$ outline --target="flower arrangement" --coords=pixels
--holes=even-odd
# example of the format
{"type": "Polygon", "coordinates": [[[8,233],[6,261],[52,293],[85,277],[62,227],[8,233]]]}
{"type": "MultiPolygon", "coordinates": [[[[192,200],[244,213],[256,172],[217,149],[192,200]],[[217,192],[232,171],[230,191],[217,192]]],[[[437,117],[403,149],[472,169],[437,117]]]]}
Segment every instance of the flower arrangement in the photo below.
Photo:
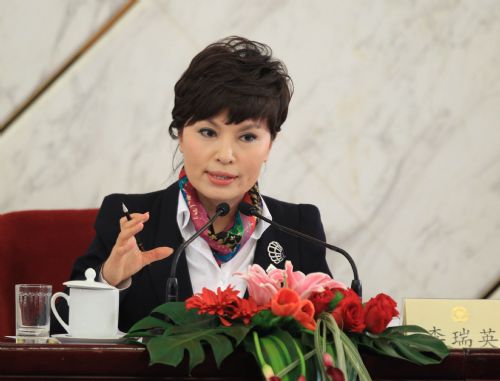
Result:
{"type": "Polygon", "coordinates": [[[190,370],[205,360],[204,344],[211,347],[217,366],[240,345],[253,354],[266,380],[276,381],[281,380],[372,380],[357,349],[362,347],[380,354],[404,359],[417,364],[432,364],[441,362],[449,352],[445,345],[418,326],[401,326],[387,328],[389,322],[399,314],[394,299],[384,294],[380,294],[363,304],[359,296],[339,282],[322,273],[305,274],[293,270],[292,264],[287,261],[284,270],[273,268],[266,272],[258,265],[251,265],[247,274],[238,274],[247,280],[249,298],[241,298],[231,286],[224,290],[219,288],[215,291],[206,289],[183,302],[167,303],[158,307],[147,317],[136,323],[129,331],[127,337],[137,339],[142,338],[141,342],[149,351],[151,364],[161,363],[173,366],[179,365],[187,350],[190,370]]]}

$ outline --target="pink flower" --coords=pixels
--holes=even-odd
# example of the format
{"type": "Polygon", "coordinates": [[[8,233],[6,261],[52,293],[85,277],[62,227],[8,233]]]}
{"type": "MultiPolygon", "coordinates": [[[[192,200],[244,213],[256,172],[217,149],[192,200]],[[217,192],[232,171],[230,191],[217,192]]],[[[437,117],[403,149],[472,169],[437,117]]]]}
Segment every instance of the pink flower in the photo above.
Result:
{"type": "Polygon", "coordinates": [[[246,274],[238,273],[234,275],[240,275],[243,279],[247,280],[247,284],[249,296],[253,298],[257,305],[264,305],[269,304],[272,298],[278,291],[281,287],[283,275],[279,273],[283,270],[278,270],[279,272],[272,270],[268,275],[261,266],[255,264],[250,266],[249,265],[249,270],[246,274]]]}
{"type": "Polygon", "coordinates": [[[297,292],[301,299],[306,299],[313,293],[318,292],[322,292],[327,289],[337,288],[346,289],[347,287],[340,282],[333,280],[329,275],[322,273],[311,273],[307,275],[299,271],[294,272],[292,263],[289,261],[285,261],[285,270],[274,268],[267,273],[262,267],[256,264],[249,266],[249,270],[246,274],[236,273],[238,275],[247,280],[248,292],[258,305],[264,305],[269,304],[274,295],[283,287],[289,288],[297,292]]]}
{"type": "Polygon", "coordinates": [[[292,263],[289,261],[285,261],[285,277],[287,286],[297,292],[302,299],[307,299],[313,292],[323,292],[325,289],[338,288],[346,289],[347,288],[343,283],[333,280],[328,274],[317,272],[306,275],[299,271],[294,272],[292,263]]]}
{"type": "Polygon", "coordinates": [[[333,358],[330,354],[325,352],[324,354],[323,352],[323,362],[326,368],[327,367],[333,367],[334,365],[333,358]]]}

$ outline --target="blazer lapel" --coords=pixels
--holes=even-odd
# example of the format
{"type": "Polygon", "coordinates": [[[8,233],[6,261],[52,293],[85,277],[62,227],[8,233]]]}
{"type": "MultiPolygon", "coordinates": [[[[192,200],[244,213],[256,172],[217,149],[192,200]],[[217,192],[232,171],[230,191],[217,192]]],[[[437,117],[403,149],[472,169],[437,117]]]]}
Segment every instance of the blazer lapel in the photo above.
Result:
{"type": "Polygon", "coordinates": [[[271,264],[277,268],[283,269],[284,267],[286,256],[286,249],[282,234],[271,226],[269,226],[259,239],[256,248],[254,256],[254,264],[259,264],[265,271],[271,264]],[[272,253],[276,251],[276,243],[283,249],[281,261],[277,261],[278,258],[272,253]],[[274,258],[274,261],[270,258],[274,258]]]}
{"type": "Polygon", "coordinates": [[[254,261],[253,263],[258,265],[261,266],[265,271],[271,262],[267,254],[267,250],[266,250],[269,242],[266,238],[267,233],[269,229],[270,228],[268,228],[257,242],[257,243],[254,255],[254,261]]]}
{"type": "MultiPolygon", "coordinates": [[[[148,223],[158,227],[151,234],[155,235],[147,242],[155,242],[154,247],[168,246],[175,250],[183,241],[177,222],[178,193],[179,189],[176,181],[173,185],[166,189],[164,194],[159,203],[155,208],[155,216],[153,216],[153,211],[151,211],[151,219],[148,223]]],[[[147,268],[151,283],[159,304],[166,303],[166,283],[170,273],[172,263],[173,255],[163,260],[152,263],[147,268]]],[[[179,290],[179,301],[185,300],[193,294],[191,282],[186,258],[184,253],[182,253],[177,264],[177,275],[179,290]]]]}

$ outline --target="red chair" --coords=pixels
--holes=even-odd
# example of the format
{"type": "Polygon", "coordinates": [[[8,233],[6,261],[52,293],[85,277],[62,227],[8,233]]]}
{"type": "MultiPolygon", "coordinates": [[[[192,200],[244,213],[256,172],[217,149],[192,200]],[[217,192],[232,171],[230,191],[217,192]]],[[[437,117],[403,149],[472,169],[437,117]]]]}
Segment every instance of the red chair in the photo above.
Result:
{"type": "Polygon", "coordinates": [[[75,259],[86,251],[94,235],[93,225],[97,214],[97,209],[87,209],[83,210],[44,210],[22,211],[0,214],[0,311],[0,336],[15,335],[15,306],[14,302],[15,284],[26,283],[32,283],[49,284],[53,286],[53,293],[64,290],[62,283],[68,280],[75,259]]]}

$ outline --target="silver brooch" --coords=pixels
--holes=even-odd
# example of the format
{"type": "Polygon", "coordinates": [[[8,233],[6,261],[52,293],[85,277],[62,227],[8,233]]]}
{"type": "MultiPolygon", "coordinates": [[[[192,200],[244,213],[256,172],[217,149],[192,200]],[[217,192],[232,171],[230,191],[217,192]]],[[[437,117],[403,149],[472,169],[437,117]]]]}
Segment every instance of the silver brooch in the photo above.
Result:
{"type": "Polygon", "coordinates": [[[278,264],[284,260],[285,259],[285,255],[283,253],[283,248],[278,242],[274,241],[273,241],[271,242],[270,242],[267,248],[269,257],[274,264],[278,264]]]}

